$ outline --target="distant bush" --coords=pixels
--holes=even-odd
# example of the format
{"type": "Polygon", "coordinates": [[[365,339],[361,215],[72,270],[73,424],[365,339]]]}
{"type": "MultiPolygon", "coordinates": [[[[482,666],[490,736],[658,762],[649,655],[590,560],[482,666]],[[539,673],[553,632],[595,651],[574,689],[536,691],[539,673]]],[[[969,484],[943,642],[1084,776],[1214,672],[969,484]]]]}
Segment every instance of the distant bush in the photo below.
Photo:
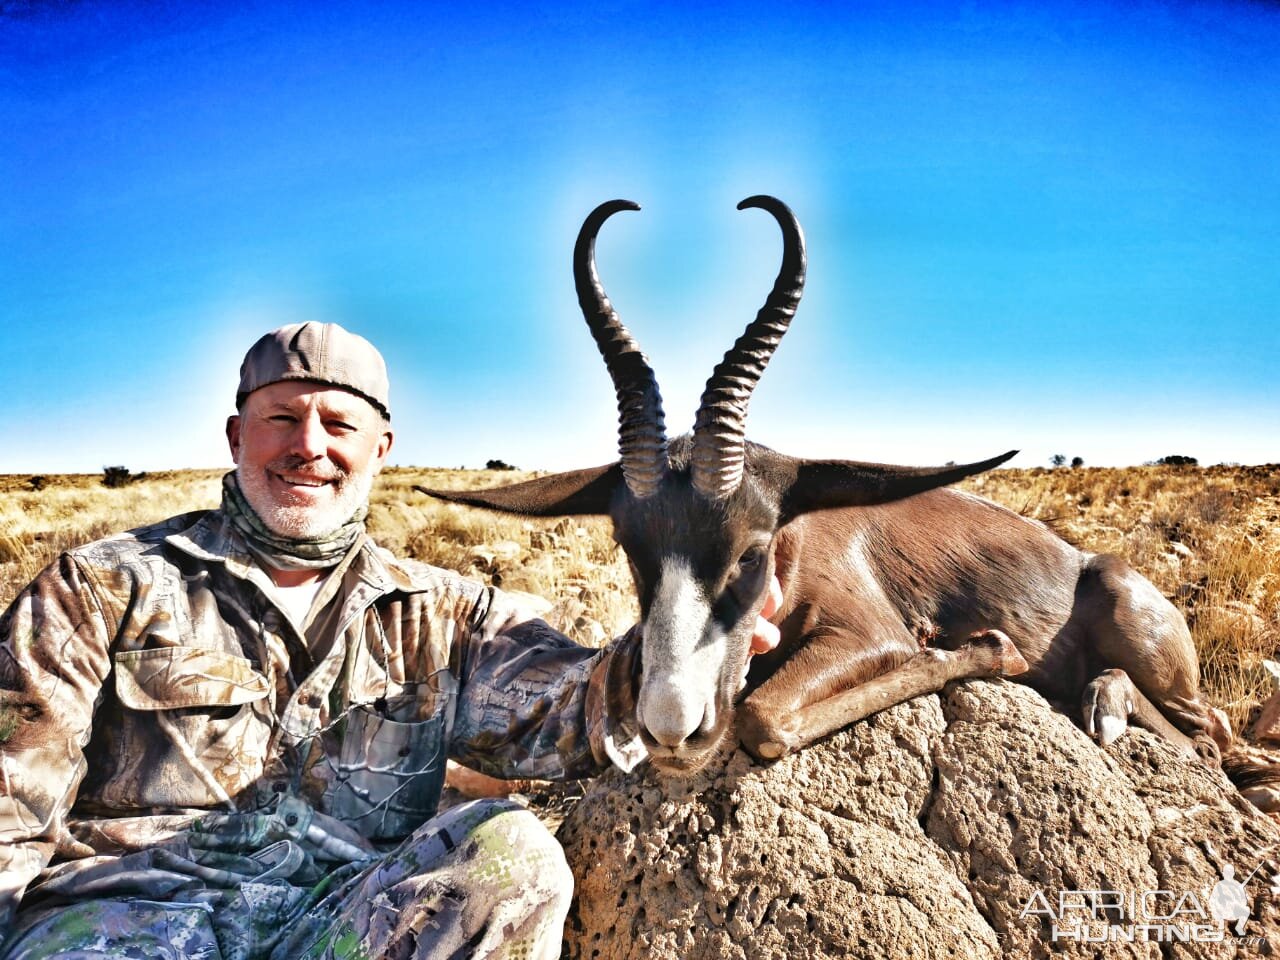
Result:
{"type": "Polygon", "coordinates": [[[1084,462],[1083,458],[1079,456],[1076,456],[1072,458],[1070,465],[1073,468],[1079,468],[1083,466],[1084,462]]]}
{"type": "Polygon", "coordinates": [[[42,490],[47,485],[47,478],[42,475],[34,475],[36,476],[31,476],[28,482],[32,490],[37,492],[42,490]]]}
{"type": "Polygon", "coordinates": [[[145,478],[145,471],[133,475],[125,466],[104,466],[103,485],[109,488],[120,488],[145,478]]]}
{"type": "Polygon", "coordinates": [[[1064,454],[1058,453],[1051,456],[1050,461],[1051,465],[1056,468],[1065,465],[1067,461],[1067,457],[1064,454]]]}
{"type": "Polygon", "coordinates": [[[486,462],[486,469],[498,471],[513,471],[518,469],[517,467],[509,464],[499,459],[491,459],[486,462]]]}
{"type": "Polygon", "coordinates": [[[1178,466],[1195,466],[1199,464],[1197,458],[1183,455],[1170,455],[1159,458],[1156,462],[1157,465],[1178,466]]]}

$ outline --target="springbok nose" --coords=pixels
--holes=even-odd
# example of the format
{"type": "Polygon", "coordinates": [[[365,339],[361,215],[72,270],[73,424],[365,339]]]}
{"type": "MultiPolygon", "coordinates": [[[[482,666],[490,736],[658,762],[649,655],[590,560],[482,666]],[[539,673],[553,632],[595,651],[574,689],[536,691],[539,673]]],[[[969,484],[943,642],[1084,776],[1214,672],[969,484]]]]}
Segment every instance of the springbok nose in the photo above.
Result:
{"type": "Polygon", "coordinates": [[[677,748],[701,728],[708,728],[714,724],[714,705],[705,702],[670,680],[650,683],[642,690],[639,706],[639,718],[644,727],[658,744],[670,748],[677,748]]]}

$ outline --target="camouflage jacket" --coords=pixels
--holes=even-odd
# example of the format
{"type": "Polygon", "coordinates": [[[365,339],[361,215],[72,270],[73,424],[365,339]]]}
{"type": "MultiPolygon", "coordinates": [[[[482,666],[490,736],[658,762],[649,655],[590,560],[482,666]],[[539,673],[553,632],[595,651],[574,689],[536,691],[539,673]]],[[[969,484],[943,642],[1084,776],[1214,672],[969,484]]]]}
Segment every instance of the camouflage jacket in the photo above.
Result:
{"type": "Polygon", "coordinates": [[[493,776],[559,778],[593,775],[613,757],[633,756],[637,746],[609,716],[626,714],[620,701],[606,707],[605,674],[630,677],[632,648],[625,637],[602,652],[577,646],[539,620],[529,620],[503,593],[421,563],[399,560],[363,539],[327,580],[301,630],[273,602],[270,580],[221,513],[207,510],[71,550],[39,575],[0,619],[0,713],[8,713],[9,736],[0,746],[0,930],[4,930],[25,888],[43,869],[47,879],[62,862],[138,851],[171,837],[205,812],[273,811],[282,796],[295,796],[375,842],[407,835],[435,811],[447,755],[493,776]]]}

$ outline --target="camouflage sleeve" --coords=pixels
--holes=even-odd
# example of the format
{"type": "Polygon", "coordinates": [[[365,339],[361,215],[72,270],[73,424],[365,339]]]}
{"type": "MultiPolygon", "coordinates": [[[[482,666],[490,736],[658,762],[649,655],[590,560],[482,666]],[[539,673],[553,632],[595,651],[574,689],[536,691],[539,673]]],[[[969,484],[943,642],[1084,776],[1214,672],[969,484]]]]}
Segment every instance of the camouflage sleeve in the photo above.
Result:
{"type": "Polygon", "coordinates": [[[490,776],[568,779],[597,775],[612,761],[628,770],[646,755],[634,732],[634,681],[637,645],[634,628],[601,650],[578,646],[540,619],[527,619],[516,604],[499,591],[487,591],[462,636],[459,697],[450,744],[451,757],[490,776]]]}
{"type": "Polygon", "coordinates": [[[61,843],[70,842],[64,819],[86,769],[82,748],[87,741],[98,692],[108,672],[110,636],[104,614],[75,560],[64,554],[19,595],[0,619],[0,934],[6,932],[26,886],[44,866],[61,843]]]}

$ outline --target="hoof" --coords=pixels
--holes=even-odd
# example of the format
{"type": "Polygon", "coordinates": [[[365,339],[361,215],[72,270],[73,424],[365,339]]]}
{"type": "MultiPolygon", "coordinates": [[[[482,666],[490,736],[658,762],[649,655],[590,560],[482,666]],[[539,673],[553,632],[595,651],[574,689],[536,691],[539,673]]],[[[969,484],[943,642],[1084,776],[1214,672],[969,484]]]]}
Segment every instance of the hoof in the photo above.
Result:
{"type": "Polygon", "coordinates": [[[1086,732],[1104,747],[1112,743],[1125,733],[1128,728],[1128,721],[1134,710],[1134,702],[1132,681],[1122,670],[1108,670],[1091,682],[1085,689],[1082,700],[1082,713],[1086,732]]]}
{"type": "Polygon", "coordinates": [[[1210,735],[1201,735],[1193,738],[1193,746],[1196,754],[1202,762],[1211,767],[1220,767],[1222,759],[1222,750],[1215,738],[1210,735]]]}
{"type": "Polygon", "coordinates": [[[758,760],[765,761],[777,760],[791,751],[790,740],[786,730],[760,716],[757,712],[744,705],[738,713],[736,726],[739,740],[744,749],[758,760]]]}
{"type": "Polygon", "coordinates": [[[1098,729],[1097,740],[1103,746],[1108,746],[1125,733],[1128,727],[1127,721],[1119,717],[1108,715],[1102,715],[1098,721],[1098,729]]]}
{"type": "Polygon", "coordinates": [[[965,643],[981,649],[984,660],[988,663],[991,676],[1010,677],[1019,675],[1028,671],[1029,665],[1008,636],[1000,630],[992,629],[973,634],[965,643]]]}

